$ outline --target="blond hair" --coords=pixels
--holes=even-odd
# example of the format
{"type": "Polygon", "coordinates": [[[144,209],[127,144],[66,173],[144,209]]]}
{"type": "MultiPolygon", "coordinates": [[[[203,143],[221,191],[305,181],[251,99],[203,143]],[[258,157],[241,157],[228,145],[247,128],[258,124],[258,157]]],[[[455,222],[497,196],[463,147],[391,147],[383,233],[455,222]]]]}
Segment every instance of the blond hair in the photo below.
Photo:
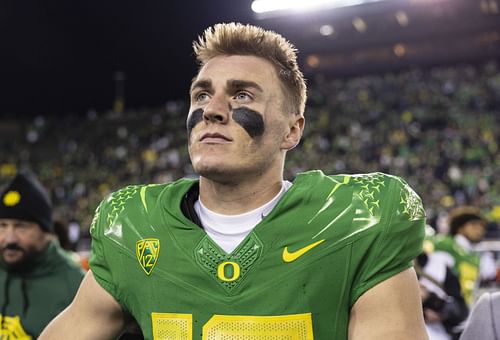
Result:
{"type": "Polygon", "coordinates": [[[306,83],[297,63],[296,48],[282,36],[275,32],[251,25],[244,25],[240,23],[221,23],[208,28],[204,32],[202,36],[199,36],[198,41],[193,41],[193,49],[197,59],[201,67],[214,57],[224,55],[250,55],[260,57],[269,61],[275,66],[278,77],[282,83],[285,96],[285,103],[291,103],[289,108],[296,114],[303,114],[304,112],[307,95],[306,83]]]}

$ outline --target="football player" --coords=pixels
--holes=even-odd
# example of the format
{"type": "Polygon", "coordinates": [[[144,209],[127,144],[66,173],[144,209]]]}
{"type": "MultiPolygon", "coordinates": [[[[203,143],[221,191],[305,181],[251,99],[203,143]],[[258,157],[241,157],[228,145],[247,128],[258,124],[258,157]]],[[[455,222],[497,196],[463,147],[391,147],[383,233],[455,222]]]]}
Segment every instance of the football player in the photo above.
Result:
{"type": "Polygon", "coordinates": [[[40,339],[111,339],[121,332],[130,317],[136,320],[146,339],[323,339],[426,339],[418,286],[411,260],[421,252],[425,218],[420,199],[402,179],[380,173],[328,176],[317,170],[298,174],[293,183],[283,179],[285,155],[299,143],[304,129],[305,81],[297,65],[295,48],[280,35],[254,26],[231,23],[208,28],[193,47],[201,67],[190,88],[191,107],[187,119],[188,148],[193,168],[200,175],[198,180],[182,179],[169,184],[131,186],[114,193],[100,204],[91,227],[93,240],[89,271],[73,304],[47,328],[40,339]]]}

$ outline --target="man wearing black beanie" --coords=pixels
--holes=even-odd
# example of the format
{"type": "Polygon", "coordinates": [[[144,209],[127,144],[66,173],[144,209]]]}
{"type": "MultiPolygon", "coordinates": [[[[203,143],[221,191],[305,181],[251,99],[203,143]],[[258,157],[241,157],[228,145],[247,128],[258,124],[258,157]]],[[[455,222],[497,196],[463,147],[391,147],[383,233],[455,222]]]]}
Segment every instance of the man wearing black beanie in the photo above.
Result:
{"type": "Polygon", "coordinates": [[[34,177],[19,173],[0,194],[0,338],[37,337],[48,322],[71,302],[77,290],[83,275],[83,271],[60,247],[52,234],[53,229],[52,208],[47,194],[41,185],[34,177]]]}

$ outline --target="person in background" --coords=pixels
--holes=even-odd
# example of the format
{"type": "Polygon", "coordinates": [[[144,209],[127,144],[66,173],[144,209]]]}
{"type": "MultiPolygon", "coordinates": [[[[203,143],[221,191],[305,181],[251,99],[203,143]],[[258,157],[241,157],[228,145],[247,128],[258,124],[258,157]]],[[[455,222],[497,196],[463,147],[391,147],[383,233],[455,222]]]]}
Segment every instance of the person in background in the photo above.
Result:
{"type": "Polygon", "coordinates": [[[59,243],[61,247],[69,258],[82,267],[85,271],[88,270],[88,259],[86,256],[82,256],[75,251],[74,250],[74,246],[70,240],[69,235],[69,228],[68,224],[61,220],[54,220],[53,222],[55,238],[59,243]]]}
{"type": "Polygon", "coordinates": [[[62,220],[54,220],[53,223],[54,233],[59,242],[60,246],[67,251],[74,251],[74,247],[72,243],[70,242],[69,237],[69,231],[68,224],[62,220]]]}
{"type": "Polygon", "coordinates": [[[481,266],[481,257],[479,253],[474,250],[474,246],[483,239],[486,229],[486,221],[477,208],[468,206],[463,206],[451,210],[448,217],[449,231],[449,235],[439,235],[429,240],[432,244],[428,247],[431,252],[440,252],[447,260],[447,265],[453,268],[459,279],[461,290],[466,302],[470,306],[473,302],[473,294],[474,290],[478,284],[482,273],[485,278],[490,277],[494,278],[496,273],[496,269],[495,264],[485,260],[481,266]]]}
{"type": "Polygon", "coordinates": [[[424,247],[424,252],[418,256],[415,262],[415,268],[419,279],[425,323],[430,340],[454,340],[458,339],[463,329],[463,322],[467,318],[469,310],[462,295],[458,278],[452,269],[447,264],[447,259],[440,253],[426,253],[424,247]]]}
{"type": "Polygon", "coordinates": [[[318,170],[298,174],[292,183],[282,178],[286,154],[300,143],[305,121],[306,83],[296,61],[296,49],[279,34],[255,26],[230,23],[210,27],[193,47],[201,67],[190,88],[191,107],[187,116],[188,149],[194,170],[199,174],[199,179],[181,179],[171,183],[130,186],[112,194],[101,203],[91,224],[92,246],[89,271],[73,303],[44,330],[40,339],[114,339],[132,317],[137,321],[146,339],[290,339],[307,340],[426,339],[417,279],[411,262],[421,252],[424,235],[425,213],[419,196],[400,178],[380,173],[329,176],[318,170]]]}
{"type": "Polygon", "coordinates": [[[35,177],[19,173],[0,194],[0,339],[35,339],[54,316],[61,312],[73,300],[84,274],[80,266],[68,257],[53,235],[52,207],[46,192],[35,177]]]}
{"type": "Polygon", "coordinates": [[[496,292],[488,292],[483,294],[477,301],[472,310],[464,331],[459,340],[496,340],[500,339],[500,292],[496,292]]]}

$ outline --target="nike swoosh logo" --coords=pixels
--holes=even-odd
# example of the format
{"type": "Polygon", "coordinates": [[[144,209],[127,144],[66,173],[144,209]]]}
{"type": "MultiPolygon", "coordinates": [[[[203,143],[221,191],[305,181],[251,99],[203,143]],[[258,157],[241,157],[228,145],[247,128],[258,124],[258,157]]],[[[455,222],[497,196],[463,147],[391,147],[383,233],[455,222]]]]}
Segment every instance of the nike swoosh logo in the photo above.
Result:
{"type": "Polygon", "coordinates": [[[308,245],[294,252],[290,252],[288,251],[288,247],[285,247],[283,251],[282,258],[284,262],[289,263],[294,261],[315,247],[319,245],[326,240],[324,239],[318,241],[308,245]]]}

